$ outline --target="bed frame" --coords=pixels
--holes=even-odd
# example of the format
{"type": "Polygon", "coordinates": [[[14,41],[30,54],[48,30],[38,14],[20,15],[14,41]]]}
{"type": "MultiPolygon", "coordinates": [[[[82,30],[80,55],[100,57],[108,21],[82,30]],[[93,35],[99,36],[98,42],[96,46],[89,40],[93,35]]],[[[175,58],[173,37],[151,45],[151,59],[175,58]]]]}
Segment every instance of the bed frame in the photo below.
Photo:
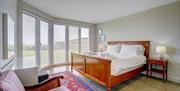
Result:
{"type": "MultiPolygon", "coordinates": [[[[147,66],[145,65],[143,66],[130,71],[119,75],[117,76],[111,75],[111,61],[110,59],[106,59],[101,57],[90,56],[81,54],[71,53],[71,72],[73,72],[73,69],[77,71],[82,75],[102,85],[106,86],[107,90],[108,91],[110,91],[111,87],[112,87],[120,83],[133,77],[134,77],[147,69],[147,66]]],[[[108,44],[111,45],[122,44],[135,45],[133,44],[143,45],[145,47],[145,51],[144,55],[148,58],[149,58],[149,52],[150,42],[148,41],[109,41],[108,44]]]]}

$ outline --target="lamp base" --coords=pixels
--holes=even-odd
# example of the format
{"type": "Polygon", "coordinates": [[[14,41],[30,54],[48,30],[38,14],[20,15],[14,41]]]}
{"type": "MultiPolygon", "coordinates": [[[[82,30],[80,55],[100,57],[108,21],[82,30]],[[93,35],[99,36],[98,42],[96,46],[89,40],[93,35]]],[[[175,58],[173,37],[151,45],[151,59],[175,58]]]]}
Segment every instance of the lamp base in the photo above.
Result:
{"type": "Polygon", "coordinates": [[[162,55],[160,55],[160,60],[164,60],[164,56],[162,55]]]}

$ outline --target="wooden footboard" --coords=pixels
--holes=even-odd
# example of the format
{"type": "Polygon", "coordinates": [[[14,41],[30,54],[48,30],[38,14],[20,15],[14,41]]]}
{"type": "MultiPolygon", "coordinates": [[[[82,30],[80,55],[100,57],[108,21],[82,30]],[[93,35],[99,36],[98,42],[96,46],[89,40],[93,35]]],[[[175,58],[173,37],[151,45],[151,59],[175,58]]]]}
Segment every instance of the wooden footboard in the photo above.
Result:
{"type": "MultiPolygon", "coordinates": [[[[111,61],[110,59],[106,59],[99,57],[92,56],[88,55],[84,55],[73,53],[71,55],[71,64],[72,70],[74,69],[80,73],[84,76],[91,79],[92,80],[102,85],[106,86],[108,91],[109,91],[111,87],[117,85],[117,84],[129,79],[133,77],[146,70],[146,65],[143,66],[125,73],[121,74],[120,74],[117,76],[115,76],[111,75],[111,61]]],[[[148,41],[111,41],[107,43],[111,45],[123,44],[132,45],[140,45],[144,46],[145,49],[144,56],[146,56],[146,58],[149,58],[149,52],[150,42],[148,41]]]]}
{"type": "Polygon", "coordinates": [[[71,64],[72,70],[74,69],[80,73],[84,76],[91,79],[92,80],[98,83],[107,87],[108,88],[112,87],[111,86],[111,60],[109,59],[105,59],[103,58],[90,56],[84,55],[73,53],[71,55],[71,64]]]}

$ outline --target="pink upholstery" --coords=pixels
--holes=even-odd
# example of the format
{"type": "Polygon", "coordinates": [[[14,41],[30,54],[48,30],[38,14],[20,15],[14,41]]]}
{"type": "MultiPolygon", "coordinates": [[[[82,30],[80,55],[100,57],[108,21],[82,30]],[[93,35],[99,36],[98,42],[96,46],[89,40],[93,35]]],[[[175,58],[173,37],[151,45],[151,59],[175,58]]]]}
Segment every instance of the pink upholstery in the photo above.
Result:
{"type": "Polygon", "coordinates": [[[14,71],[8,71],[4,72],[4,73],[0,75],[0,91],[25,91],[24,87],[16,75],[14,71]]]}

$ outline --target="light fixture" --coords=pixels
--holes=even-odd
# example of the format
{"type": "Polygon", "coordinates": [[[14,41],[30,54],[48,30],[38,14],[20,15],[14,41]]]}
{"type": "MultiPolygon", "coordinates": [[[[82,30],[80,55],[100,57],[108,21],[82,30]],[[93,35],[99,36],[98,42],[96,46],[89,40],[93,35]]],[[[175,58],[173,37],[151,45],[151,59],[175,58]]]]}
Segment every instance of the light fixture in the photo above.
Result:
{"type": "Polygon", "coordinates": [[[163,60],[164,59],[164,55],[166,52],[166,47],[161,45],[160,45],[156,47],[156,52],[160,54],[160,59],[163,60]]]}

